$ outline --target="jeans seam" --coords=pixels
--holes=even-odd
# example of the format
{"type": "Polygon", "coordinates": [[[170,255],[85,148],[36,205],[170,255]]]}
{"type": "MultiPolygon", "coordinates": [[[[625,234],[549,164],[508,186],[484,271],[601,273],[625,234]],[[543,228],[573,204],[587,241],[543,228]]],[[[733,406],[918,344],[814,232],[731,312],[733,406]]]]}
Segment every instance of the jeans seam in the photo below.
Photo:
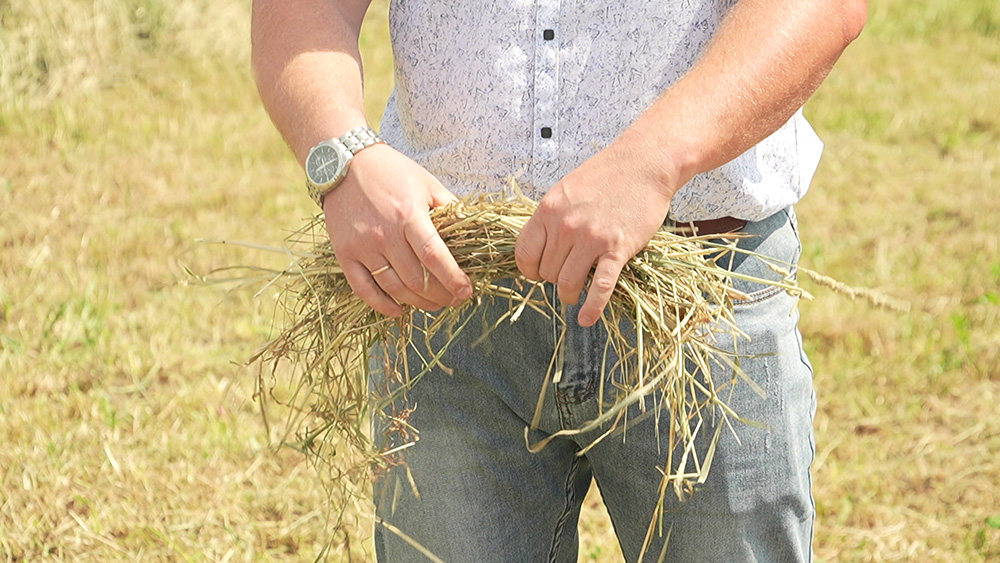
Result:
{"type": "MultiPolygon", "coordinates": [[[[748,299],[738,301],[734,303],[734,307],[743,307],[755,305],[781,294],[787,290],[785,288],[778,286],[770,286],[766,288],[749,294],[748,299]]],[[[795,272],[793,270],[791,277],[793,280],[797,277],[795,272]]]]}
{"type": "MultiPolygon", "coordinates": [[[[748,299],[734,303],[735,308],[750,306],[763,302],[782,293],[786,289],[773,285],[748,294],[748,299]]],[[[801,246],[801,241],[797,224],[792,207],[787,207],[780,212],[783,213],[788,224],[795,236],[796,243],[798,247],[792,265],[797,266],[798,261],[802,251],[801,246]]],[[[797,280],[797,267],[793,267],[789,276],[792,280],[797,280]]]]}
{"type": "Polygon", "coordinates": [[[575,486],[576,476],[582,463],[583,457],[575,456],[572,463],[565,482],[565,486],[566,500],[563,511],[557,521],[554,533],[548,561],[551,563],[556,563],[562,537],[568,518],[573,511],[576,500],[576,488],[575,486]]]}
{"type": "MultiPolygon", "coordinates": [[[[815,538],[815,530],[817,515],[816,503],[814,495],[810,493],[809,497],[811,507],[808,552],[804,554],[807,562],[811,563],[815,557],[813,546],[815,538]]],[[[813,490],[813,478],[812,471],[816,458],[815,430],[811,429],[809,436],[810,456],[806,478],[809,492],[813,490]]],[[[799,360],[810,375],[811,380],[815,380],[815,370],[809,361],[804,349],[804,345],[801,333],[796,327],[796,339],[798,346],[799,360]]],[[[814,386],[810,399],[810,427],[814,424],[817,405],[817,394],[814,386]]],[[[795,321],[797,328],[799,319],[795,321]]]]}
{"type": "Polygon", "coordinates": [[[561,428],[568,428],[576,422],[573,420],[572,405],[579,405],[591,399],[596,393],[595,385],[596,375],[592,374],[587,379],[587,383],[581,392],[571,392],[566,389],[559,389],[557,384],[555,395],[557,408],[559,415],[561,428]]]}
{"type": "Polygon", "coordinates": [[[560,399],[560,403],[573,404],[580,404],[589,400],[595,393],[595,384],[598,377],[594,370],[584,370],[588,372],[586,380],[586,385],[579,391],[579,384],[573,384],[572,388],[565,388],[557,389],[557,394],[560,399]]]}

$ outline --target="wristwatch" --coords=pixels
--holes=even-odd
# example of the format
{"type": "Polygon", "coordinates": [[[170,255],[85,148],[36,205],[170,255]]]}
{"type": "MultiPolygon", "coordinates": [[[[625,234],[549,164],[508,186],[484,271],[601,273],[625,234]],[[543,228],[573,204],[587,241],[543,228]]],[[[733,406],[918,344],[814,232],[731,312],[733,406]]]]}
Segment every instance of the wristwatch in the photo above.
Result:
{"type": "Polygon", "coordinates": [[[338,138],[321,142],[311,149],[307,157],[305,164],[308,191],[313,200],[323,209],[323,198],[339,184],[347,174],[350,161],[360,150],[385,141],[368,125],[358,127],[338,138]]]}

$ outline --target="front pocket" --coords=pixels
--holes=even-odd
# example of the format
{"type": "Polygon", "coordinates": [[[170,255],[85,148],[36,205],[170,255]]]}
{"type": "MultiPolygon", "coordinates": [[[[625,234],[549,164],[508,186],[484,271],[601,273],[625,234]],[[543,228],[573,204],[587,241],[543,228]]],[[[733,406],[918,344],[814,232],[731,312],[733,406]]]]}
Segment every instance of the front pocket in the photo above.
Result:
{"type": "MultiPolygon", "coordinates": [[[[730,270],[734,273],[771,282],[779,282],[787,276],[794,280],[798,260],[801,252],[801,245],[795,224],[794,216],[789,207],[760,222],[748,223],[742,233],[750,236],[739,241],[737,246],[745,253],[736,253],[730,270]],[[777,272],[767,261],[771,261],[789,274],[777,272]]],[[[731,287],[749,297],[735,302],[734,307],[747,307],[772,298],[784,292],[783,288],[763,283],[733,278],[731,287]]],[[[726,259],[722,259],[719,265],[725,265],[726,259]]]]}
{"type": "Polygon", "coordinates": [[[763,288],[757,291],[747,294],[747,299],[742,299],[734,301],[734,308],[740,308],[749,307],[760,303],[777,296],[786,291],[784,288],[775,286],[764,286],[763,288]]]}

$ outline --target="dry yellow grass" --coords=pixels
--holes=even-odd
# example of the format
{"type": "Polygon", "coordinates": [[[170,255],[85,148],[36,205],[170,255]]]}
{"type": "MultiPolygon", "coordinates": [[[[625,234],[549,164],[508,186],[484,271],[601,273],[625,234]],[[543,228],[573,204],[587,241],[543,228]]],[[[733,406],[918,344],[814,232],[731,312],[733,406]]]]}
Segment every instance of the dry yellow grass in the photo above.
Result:
{"type": "MultiPolygon", "coordinates": [[[[372,471],[406,462],[410,431],[388,437],[393,448],[382,452],[372,442],[370,417],[385,417],[379,424],[397,430],[409,421],[397,403],[389,413],[386,406],[399,400],[432,369],[446,369],[449,348],[468,325],[516,323],[525,310],[536,311],[567,327],[566,311],[519,273],[514,256],[515,241],[538,206],[511,183],[505,193],[473,195],[430,211],[430,219],[473,286],[472,297],[460,306],[429,314],[407,306],[398,320],[376,313],[353,292],[332,249],[322,216],[318,216],[272,251],[291,257],[294,263],[279,272],[252,266],[223,268],[200,280],[225,282],[254,280],[282,289],[283,331],[251,359],[263,361],[260,397],[271,400],[274,382],[285,380],[299,392],[286,403],[302,411],[294,424],[297,447],[312,456],[339,504],[352,497],[366,498],[372,471]],[[425,350],[422,360],[406,360],[414,343],[431,342],[437,334],[445,337],[440,346],[425,350]],[[373,395],[368,370],[371,361],[381,363],[388,376],[373,395]],[[507,311],[497,319],[482,319],[483,304],[495,301],[506,304],[507,311]],[[385,354],[368,359],[367,352],[378,342],[385,354]]],[[[600,322],[607,334],[606,352],[616,359],[604,376],[613,391],[599,392],[600,415],[528,445],[533,453],[542,450],[552,439],[602,431],[581,453],[627,428],[627,411],[635,407],[673,422],[663,437],[661,504],[671,497],[688,498],[693,489],[708,478],[716,443],[724,429],[739,426],[745,420],[725,403],[726,387],[755,384],[740,370],[738,356],[746,337],[735,324],[734,304],[748,296],[732,288],[733,277],[779,288],[797,297],[809,297],[796,283],[788,264],[738,248],[739,234],[691,236],[665,227],[655,234],[644,249],[624,266],[600,322]],[[772,280],[731,273],[724,265],[741,252],[747,259],[763,261],[776,272],[772,280]],[[705,448],[695,448],[695,437],[705,420],[725,419],[705,448]],[[736,353],[723,352],[731,341],[736,353]],[[728,382],[717,373],[732,374],[728,382]]],[[[545,380],[559,381],[563,338],[558,337],[548,373],[537,374],[545,380]]],[[[546,392],[543,386],[530,430],[536,430],[546,392]]],[[[656,514],[649,514],[651,530],[657,528],[656,514]]]]}
{"type": "MultiPolygon", "coordinates": [[[[20,0],[0,4],[0,442],[0,559],[24,561],[310,560],[326,543],[325,492],[297,452],[269,448],[283,433],[279,422],[267,434],[253,397],[255,374],[235,365],[271,336],[272,297],[183,286],[183,264],[203,272],[221,264],[260,263],[266,255],[192,241],[223,238],[275,244],[313,212],[296,165],[259,107],[247,69],[248,6],[232,2],[131,0],[127,2],[67,0],[35,3],[20,0]]],[[[1000,77],[1000,7],[992,0],[889,0],[872,4],[870,26],[806,109],[829,148],[811,192],[799,208],[806,265],[851,284],[886,289],[916,305],[906,315],[877,311],[815,289],[819,299],[803,306],[803,331],[817,373],[816,552],[821,561],[983,561],[1000,559],[1000,421],[993,415],[1000,393],[1000,199],[1000,113],[994,100],[1000,77]]],[[[383,28],[374,26],[365,37],[370,113],[374,117],[391,81],[383,28]]],[[[582,561],[619,561],[607,523],[595,509],[584,516],[582,561]]],[[[339,546],[330,560],[366,560],[363,546],[339,546]]]]}

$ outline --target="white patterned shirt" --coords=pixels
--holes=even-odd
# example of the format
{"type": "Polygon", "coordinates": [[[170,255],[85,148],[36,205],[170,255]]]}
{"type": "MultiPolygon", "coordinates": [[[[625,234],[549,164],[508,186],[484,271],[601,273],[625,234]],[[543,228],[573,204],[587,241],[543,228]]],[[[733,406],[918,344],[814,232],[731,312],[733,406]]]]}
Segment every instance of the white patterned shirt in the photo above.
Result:
{"type": "MultiPolygon", "coordinates": [[[[513,176],[529,196],[537,199],[564,176],[608,144],[650,107],[663,91],[684,75],[704,52],[735,0],[508,0],[477,2],[466,0],[393,0],[389,12],[395,64],[395,87],[385,110],[380,132],[389,143],[428,169],[456,194],[500,190],[513,176]]],[[[806,191],[820,159],[822,144],[799,110],[782,128],[728,164],[696,176],[677,192],[671,203],[670,218],[683,222],[731,216],[747,220],[760,220],[798,201],[806,191]]]]}

